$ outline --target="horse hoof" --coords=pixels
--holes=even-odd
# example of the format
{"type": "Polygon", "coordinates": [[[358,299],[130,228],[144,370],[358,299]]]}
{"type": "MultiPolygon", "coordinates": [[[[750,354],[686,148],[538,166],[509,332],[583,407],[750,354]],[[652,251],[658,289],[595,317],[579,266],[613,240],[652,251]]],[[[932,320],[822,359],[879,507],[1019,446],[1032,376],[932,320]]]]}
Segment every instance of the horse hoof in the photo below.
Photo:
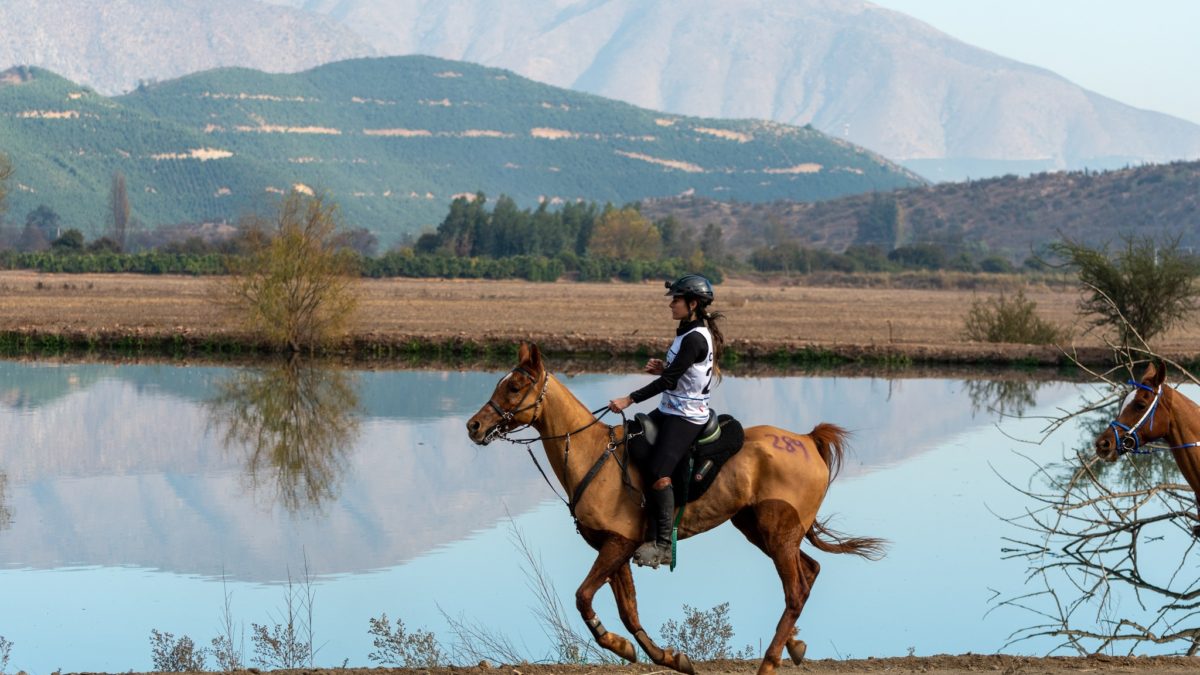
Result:
{"type": "Polygon", "coordinates": [[[1198,525],[1193,527],[1191,531],[1194,538],[1200,538],[1200,525],[1198,525]]]}
{"type": "Polygon", "coordinates": [[[688,675],[695,675],[695,670],[690,660],[687,655],[683,653],[679,653],[677,663],[677,670],[688,675]]]}
{"type": "Polygon", "coordinates": [[[803,640],[793,639],[789,639],[786,644],[787,650],[794,665],[800,665],[804,660],[807,646],[803,640]]]}

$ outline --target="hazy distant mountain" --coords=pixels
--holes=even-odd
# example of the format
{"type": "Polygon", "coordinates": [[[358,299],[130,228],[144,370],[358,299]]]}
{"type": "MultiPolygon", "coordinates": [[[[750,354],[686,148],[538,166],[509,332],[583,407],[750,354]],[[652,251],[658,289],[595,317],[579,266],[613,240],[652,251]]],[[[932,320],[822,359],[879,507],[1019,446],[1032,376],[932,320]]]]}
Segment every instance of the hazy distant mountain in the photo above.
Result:
{"type": "Polygon", "coordinates": [[[234,219],[291,189],[323,191],[338,203],[349,225],[369,228],[387,245],[403,233],[437,226],[457,194],[509,195],[525,208],[576,200],[619,203],[684,193],[744,201],[813,200],[921,184],[919,177],[880,156],[808,128],[757,121],[710,120],[665,114],[528,80],[506,71],[424,56],[345,60],[295,74],[268,74],[248,69],[218,69],[144,87],[124,96],[108,98],[41,69],[20,68],[0,73],[0,139],[16,170],[8,201],[14,221],[43,203],[63,217],[63,225],[98,234],[113,172],[125,174],[134,216],[147,225],[234,219]]]}
{"type": "Polygon", "coordinates": [[[105,0],[85,3],[78,0],[5,0],[0,3],[0,71],[12,65],[29,65],[45,68],[109,94],[132,90],[140,80],[165,79],[222,66],[247,66],[271,72],[294,72],[335,60],[376,54],[374,49],[347,28],[323,16],[247,0],[105,0]]]}
{"type": "Polygon", "coordinates": [[[675,113],[712,117],[769,119],[798,126],[806,124],[886,155],[931,178],[975,177],[1066,168],[1111,168],[1131,163],[1200,157],[1200,126],[1162,114],[1135,109],[1079,87],[1047,70],[1019,63],[961,42],[911,17],[857,0],[407,0],[266,0],[328,14],[371,41],[383,54],[422,53],[506,68],[536,80],[675,113]]]}

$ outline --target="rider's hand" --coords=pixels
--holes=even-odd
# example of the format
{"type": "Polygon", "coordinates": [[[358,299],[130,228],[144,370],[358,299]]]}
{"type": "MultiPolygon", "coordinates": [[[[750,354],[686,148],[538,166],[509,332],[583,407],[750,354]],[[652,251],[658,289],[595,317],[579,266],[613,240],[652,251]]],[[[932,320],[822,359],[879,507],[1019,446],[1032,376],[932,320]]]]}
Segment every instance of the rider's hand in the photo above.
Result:
{"type": "Polygon", "coordinates": [[[644,368],[645,372],[656,375],[661,374],[665,368],[665,363],[662,359],[652,358],[647,361],[647,362],[644,368]]]}
{"type": "Polygon", "coordinates": [[[610,400],[608,404],[608,408],[611,412],[618,413],[632,405],[634,402],[631,397],[627,396],[625,397],[621,397],[610,400]]]}

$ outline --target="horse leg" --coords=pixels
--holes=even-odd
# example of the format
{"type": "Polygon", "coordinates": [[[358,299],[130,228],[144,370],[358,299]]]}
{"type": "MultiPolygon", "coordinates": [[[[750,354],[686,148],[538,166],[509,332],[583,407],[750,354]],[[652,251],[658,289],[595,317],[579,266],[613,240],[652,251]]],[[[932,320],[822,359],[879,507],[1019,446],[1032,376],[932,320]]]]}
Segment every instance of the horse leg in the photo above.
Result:
{"type": "MultiPolygon", "coordinates": [[[[802,551],[799,551],[799,561],[800,573],[803,578],[806,589],[804,601],[805,602],[820,571],[820,564],[814,559],[802,551]]],[[[806,652],[806,642],[795,637],[795,630],[793,636],[788,638],[786,646],[790,658],[795,665],[799,665],[803,662],[806,652]]]]}
{"type": "MultiPolygon", "coordinates": [[[[592,606],[594,595],[606,581],[617,578],[621,570],[629,574],[628,562],[633,552],[640,543],[610,534],[599,547],[599,553],[588,574],[576,592],[576,605],[584,621],[598,644],[630,662],[636,662],[636,650],[632,643],[622,636],[607,631],[600,622],[592,606]]],[[[630,574],[630,588],[632,588],[632,579],[630,574]]]]}
{"type": "Polygon", "coordinates": [[[818,571],[814,568],[810,576],[805,570],[807,563],[801,556],[799,548],[802,537],[798,516],[792,506],[782,501],[770,500],[738,512],[731,521],[753,543],[772,559],[784,590],[785,606],[774,635],[765,652],[757,675],[772,675],[781,664],[782,651],[785,645],[789,645],[789,655],[794,659],[803,657],[803,642],[794,639],[795,625],[811,590],[811,583],[818,571]]]}
{"type": "Polygon", "coordinates": [[[630,566],[627,561],[612,576],[609,582],[614,594],[621,619],[626,628],[631,632],[638,643],[654,663],[690,675],[695,675],[694,667],[686,654],[670,649],[662,649],[650,638],[640,623],[636,600],[636,593],[630,566]]]}

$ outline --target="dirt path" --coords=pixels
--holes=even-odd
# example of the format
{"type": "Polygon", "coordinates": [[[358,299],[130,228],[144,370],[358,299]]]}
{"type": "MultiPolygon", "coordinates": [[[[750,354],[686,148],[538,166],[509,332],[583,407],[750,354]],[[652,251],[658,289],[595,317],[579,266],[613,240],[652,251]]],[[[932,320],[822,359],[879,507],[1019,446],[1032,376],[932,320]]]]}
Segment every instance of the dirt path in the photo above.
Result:
{"type": "MultiPolygon", "coordinates": [[[[626,354],[661,351],[674,332],[659,284],[530,283],[521,281],[388,279],[364,281],[361,288],[361,311],[353,332],[359,344],[401,346],[417,341],[464,342],[486,345],[535,340],[548,352],[626,354]]],[[[818,287],[758,284],[734,280],[718,285],[716,307],[727,315],[724,327],[729,346],[743,356],[760,359],[781,351],[812,349],[885,360],[898,355],[915,362],[974,363],[1022,361],[1049,364],[1066,362],[1064,351],[1052,346],[1000,345],[969,342],[962,337],[964,317],[974,299],[997,295],[998,291],[818,287]]],[[[182,336],[190,340],[233,339],[239,328],[214,300],[214,280],[207,278],[128,275],[63,275],[0,271],[0,331],[78,335],[182,336]]],[[[1076,337],[1066,349],[1108,355],[1100,336],[1090,332],[1075,311],[1075,290],[1032,287],[1025,290],[1043,318],[1071,329],[1076,337]]],[[[1200,326],[1193,322],[1155,341],[1159,351],[1186,359],[1200,354],[1200,326]]]]}
{"type": "MultiPolygon", "coordinates": [[[[1026,657],[995,655],[975,655],[908,657],[858,660],[823,660],[809,661],[800,666],[787,665],[779,669],[779,673],[846,675],[860,675],[891,673],[920,673],[928,675],[961,675],[985,673],[996,673],[1004,675],[1051,675],[1114,674],[1171,675],[1200,673],[1200,657],[1151,657],[1133,658],[1100,656],[1086,657],[1026,657]]],[[[654,675],[673,673],[649,664],[640,664],[620,666],[523,665],[514,666],[483,667],[425,670],[375,669],[355,669],[288,671],[275,671],[281,673],[335,675],[414,675],[426,673],[441,675],[654,675]]],[[[758,662],[723,661],[697,664],[698,675],[752,675],[757,671],[758,662]]]]}

